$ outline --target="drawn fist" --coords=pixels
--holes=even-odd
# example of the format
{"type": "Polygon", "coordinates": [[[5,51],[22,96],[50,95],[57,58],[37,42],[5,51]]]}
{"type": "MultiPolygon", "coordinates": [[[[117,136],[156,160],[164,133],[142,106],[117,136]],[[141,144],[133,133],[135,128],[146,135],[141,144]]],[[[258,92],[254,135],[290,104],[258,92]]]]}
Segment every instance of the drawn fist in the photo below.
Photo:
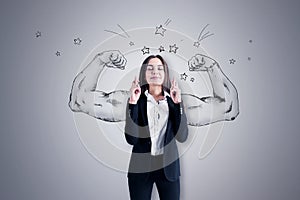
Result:
{"type": "Polygon", "coordinates": [[[213,59],[207,56],[201,54],[197,54],[194,56],[188,61],[189,71],[206,71],[210,69],[214,66],[218,65],[218,63],[213,59]]]}
{"type": "Polygon", "coordinates": [[[120,51],[116,50],[113,50],[109,51],[105,51],[98,54],[100,61],[101,62],[105,63],[105,66],[111,68],[117,68],[123,70],[124,70],[127,62],[126,58],[122,55],[120,51]]]}

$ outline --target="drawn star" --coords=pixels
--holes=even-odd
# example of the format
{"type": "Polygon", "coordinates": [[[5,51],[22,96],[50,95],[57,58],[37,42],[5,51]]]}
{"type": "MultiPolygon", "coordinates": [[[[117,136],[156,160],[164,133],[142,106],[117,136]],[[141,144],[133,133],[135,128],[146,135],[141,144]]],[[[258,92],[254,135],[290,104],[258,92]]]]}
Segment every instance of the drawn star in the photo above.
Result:
{"type": "Polygon", "coordinates": [[[192,46],[194,46],[198,48],[200,46],[200,42],[198,41],[193,43],[195,44],[192,46]]]}
{"type": "Polygon", "coordinates": [[[36,38],[41,37],[41,32],[39,31],[38,30],[35,34],[36,38]]]}
{"type": "Polygon", "coordinates": [[[235,64],[236,60],[234,59],[230,59],[229,62],[231,64],[235,64]]]}
{"type": "Polygon", "coordinates": [[[145,45],[143,49],[140,50],[143,52],[143,56],[145,54],[149,54],[150,53],[149,48],[148,49],[145,45]]]}
{"type": "Polygon", "coordinates": [[[164,47],[162,46],[160,46],[158,50],[161,52],[165,51],[164,47]]]}
{"type": "Polygon", "coordinates": [[[171,52],[176,53],[176,52],[178,48],[176,45],[176,44],[168,46],[170,47],[169,52],[171,52]]]}
{"type": "Polygon", "coordinates": [[[55,54],[57,55],[55,56],[61,56],[61,52],[59,51],[58,50],[55,54]]]}
{"type": "Polygon", "coordinates": [[[129,45],[132,46],[134,45],[134,42],[130,41],[129,45]]]}
{"type": "Polygon", "coordinates": [[[192,82],[196,81],[195,80],[193,77],[189,80],[192,82]]]}
{"type": "Polygon", "coordinates": [[[186,73],[182,73],[184,74],[180,74],[181,79],[180,77],[180,79],[186,81],[186,80],[188,76],[186,73]]]}
{"type": "Polygon", "coordinates": [[[79,38],[75,38],[74,40],[74,44],[77,45],[81,45],[82,40],[78,37],[79,38]]]}
{"type": "Polygon", "coordinates": [[[161,25],[157,27],[156,28],[155,34],[158,35],[164,36],[164,32],[167,30],[161,26],[163,25],[161,25]]]}

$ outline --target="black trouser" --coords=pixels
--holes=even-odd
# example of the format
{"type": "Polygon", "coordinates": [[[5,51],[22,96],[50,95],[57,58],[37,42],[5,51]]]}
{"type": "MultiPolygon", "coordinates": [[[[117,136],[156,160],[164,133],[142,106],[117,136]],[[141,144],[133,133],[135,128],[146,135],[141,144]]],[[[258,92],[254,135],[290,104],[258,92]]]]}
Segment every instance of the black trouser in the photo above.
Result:
{"type": "Polygon", "coordinates": [[[148,171],[149,175],[148,178],[144,179],[134,177],[130,176],[128,178],[128,183],[130,195],[131,200],[151,200],[151,195],[153,187],[154,182],[155,183],[159,194],[160,200],[179,200],[180,192],[180,182],[179,178],[175,181],[170,181],[166,178],[164,173],[163,168],[160,169],[155,171],[149,172],[148,171]]]}

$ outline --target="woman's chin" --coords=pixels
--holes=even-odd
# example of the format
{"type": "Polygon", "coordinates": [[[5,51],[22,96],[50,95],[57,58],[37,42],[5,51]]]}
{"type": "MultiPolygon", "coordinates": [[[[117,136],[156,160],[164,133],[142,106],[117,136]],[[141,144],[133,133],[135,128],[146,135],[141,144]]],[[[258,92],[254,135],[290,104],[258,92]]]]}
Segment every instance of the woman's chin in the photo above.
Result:
{"type": "Polygon", "coordinates": [[[152,86],[160,86],[164,83],[158,81],[156,82],[150,82],[149,85],[152,86]]]}

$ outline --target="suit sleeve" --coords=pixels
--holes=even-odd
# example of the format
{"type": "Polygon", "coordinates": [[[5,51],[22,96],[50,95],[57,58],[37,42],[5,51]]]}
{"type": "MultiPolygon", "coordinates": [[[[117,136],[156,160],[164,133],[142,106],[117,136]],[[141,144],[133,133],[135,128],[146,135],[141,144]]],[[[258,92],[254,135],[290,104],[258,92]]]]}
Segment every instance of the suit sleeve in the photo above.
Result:
{"type": "Polygon", "coordinates": [[[125,137],[127,142],[132,145],[136,144],[138,140],[138,133],[139,129],[138,124],[138,105],[136,104],[131,104],[127,103],[126,112],[125,131],[125,137]]]}
{"type": "Polygon", "coordinates": [[[177,104],[174,103],[173,111],[172,112],[173,114],[172,119],[173,121],[175,138],[180,142],[185,142],[188,136],[188,132],[187,119],[186,115],[184,111],[184,107],[182,102],[177,104]]]}

